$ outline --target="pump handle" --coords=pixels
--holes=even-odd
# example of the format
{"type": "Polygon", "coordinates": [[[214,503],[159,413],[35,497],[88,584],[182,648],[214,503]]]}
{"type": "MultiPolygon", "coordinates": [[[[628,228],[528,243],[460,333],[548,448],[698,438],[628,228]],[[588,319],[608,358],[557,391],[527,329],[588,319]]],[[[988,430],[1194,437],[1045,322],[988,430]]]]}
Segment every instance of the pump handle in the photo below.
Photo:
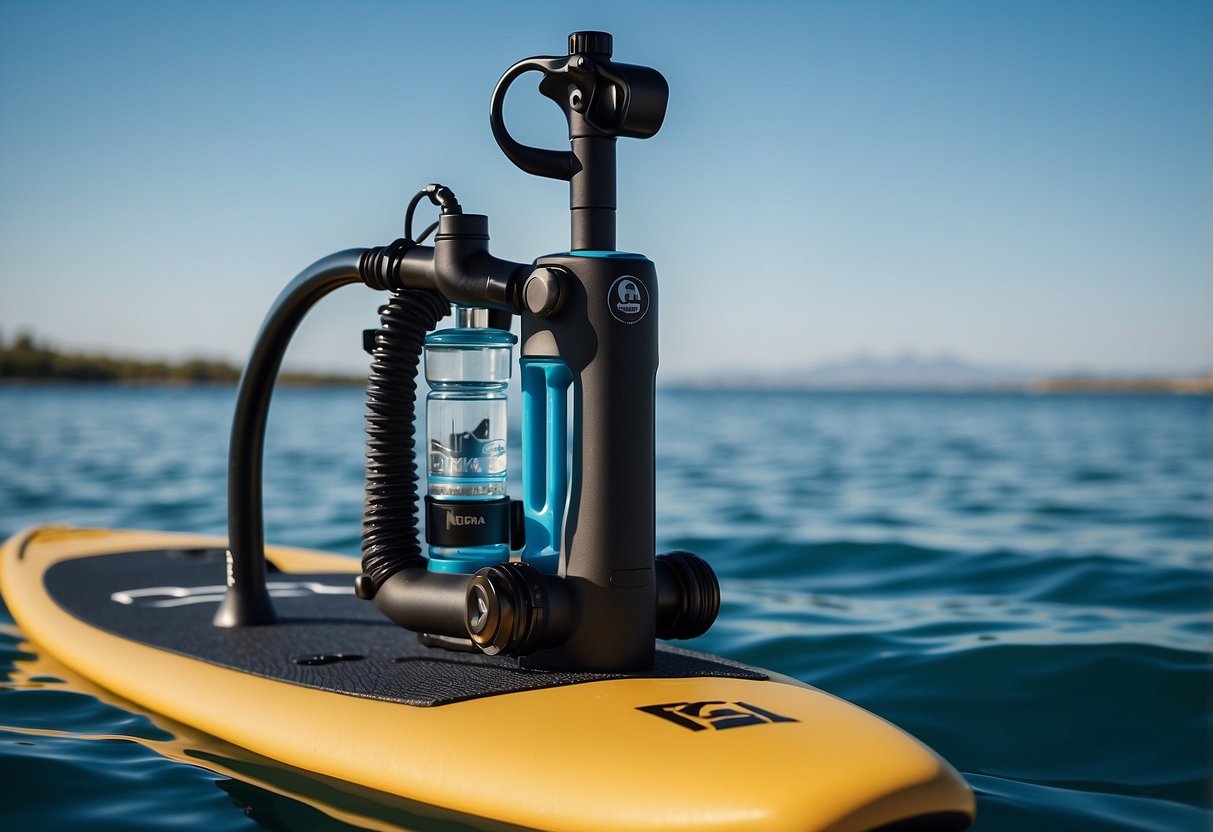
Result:
{"type": "Polygon", "coordinates": [[[653,68],[611,62],[612,42],[610,34],[599,32],[576,32],[569,35],[569,56],[541,56],[524,59],[508,69],[496,86],[490,103],[490,123],[493,134],[504,153],[517,166],[530,174],[569,181],[579,172],[579,162],[573,152],[537,148],[521,144],[510,135],[504,121],[504,101],[509,86],[521,75],[532,70],[543,74],[538,90],[558,105],[568,120],[570,138],[649,138],[657,133],[664,119],[669,91],[665,78],[653,68]]]}
{"type": "Polygon", "coordinates": [[[509,86],[521,75],[529,71],[543,72],[545,78],[556,77],[565,70],[569,59],[562,57],[532,57],[520,61],[509,68],[499,81],[493,93],[490,108],[490,124],[493,135],[503,152],[518,167],[529,174],[555,179],[570,180],[574,172],[574,156],[572,152],[538,148],[522,144],[510,135],[505,125],[503,112],[505,96],[509,86]]]}

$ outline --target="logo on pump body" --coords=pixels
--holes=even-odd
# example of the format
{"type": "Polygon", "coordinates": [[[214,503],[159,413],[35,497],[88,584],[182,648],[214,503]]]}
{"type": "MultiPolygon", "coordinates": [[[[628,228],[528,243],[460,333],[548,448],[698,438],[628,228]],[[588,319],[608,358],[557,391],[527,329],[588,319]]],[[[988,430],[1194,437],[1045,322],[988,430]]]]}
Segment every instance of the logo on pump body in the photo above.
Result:
{"type": "Polygon", "coordinates": [[[484,516],[455,514],[454,512],[448,509],[446,512],[446,527],[448,531],[453,526],[459,527],[464,526],[485,526],[487,521],[484,516]]]}
{"type": "Polygon", "coordinates": [[[624,275],[616,279],[609,289],[607,301],[612,315],[621,322],[627,324],[635,324],[645,317],[649,307],[649,296],[647,288],[644,283],[634,276],[624,275]]]}

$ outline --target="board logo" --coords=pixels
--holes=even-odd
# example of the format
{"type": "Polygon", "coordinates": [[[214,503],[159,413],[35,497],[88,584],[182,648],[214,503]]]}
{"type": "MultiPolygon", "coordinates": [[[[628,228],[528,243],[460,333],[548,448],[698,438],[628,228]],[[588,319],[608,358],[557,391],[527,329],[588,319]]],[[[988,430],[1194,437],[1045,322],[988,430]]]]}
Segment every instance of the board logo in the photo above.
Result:
{"type": "MultiPolygon", "coordinates": [[[[115,592],[110,595],[112,601],[119,604],[155,608],[171,608],[203,603],[221,603],[226,593],[226,586],[210,585],[189,587],[170,586],[139,588],[115,592]]],[[[266,586],[271,597],[278,598],[299,597],[313,595],[345,595],[354,593],[352,584],[336,586],[311,581],[289,582],[270,581],[266,586]]]]}
{"type": "Polygon", "coordinates": [[[608,292],[607,302],[612,315],[624,324],[635,324],[645,316],[649,307],[649,297],[647,287],[637,278],[629,275],[625,275],[615,279],[608,292]]]}
{"type": "Polygon", "coordinates": [[[796,719],[776,714],[767,710],[744,702],[708,701],[680,702],[642,706],[636,709],[661,718],[692,731],[701,731],[709,729],[722,730],[756,725],[776,723],[800,722],[796,719]]]}

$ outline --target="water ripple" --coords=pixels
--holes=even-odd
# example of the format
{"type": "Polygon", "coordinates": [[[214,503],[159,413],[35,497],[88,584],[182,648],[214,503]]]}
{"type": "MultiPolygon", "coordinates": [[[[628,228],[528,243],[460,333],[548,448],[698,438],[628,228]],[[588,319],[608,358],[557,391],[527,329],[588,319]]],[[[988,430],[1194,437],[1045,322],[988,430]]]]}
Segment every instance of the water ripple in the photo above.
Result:
{"type": "MultiPolygon", "coordinates": [[[[658,549],[687,548],[708,558],[721,576],[724,603],[718,625],[691,645],[817,684],[907,728],[959,767],[979,793],[980,832],[1023,830],[1198,830],[1211,826],[1213,644],[1213,403],[1209,398],[668,392],[659,397],[658,426],[658,549]]],[[[14,828],[348,829],[389,825],[435,829],[484,826],[391,805],[248,755],[114,700],[31,648],[11,626],[0,631],[0,771],[13,785],[4,820],[14,828]]],[[[235,391],[221,388],[46,388],[0,390],[0,534],[40,521],[224,533],[227,432],[235,391]]],[[[279,542],[357,554],[362,495],[362,403],[357,389],[276,392],[268,433],[265,480],[267,537],[279,542]]]]}

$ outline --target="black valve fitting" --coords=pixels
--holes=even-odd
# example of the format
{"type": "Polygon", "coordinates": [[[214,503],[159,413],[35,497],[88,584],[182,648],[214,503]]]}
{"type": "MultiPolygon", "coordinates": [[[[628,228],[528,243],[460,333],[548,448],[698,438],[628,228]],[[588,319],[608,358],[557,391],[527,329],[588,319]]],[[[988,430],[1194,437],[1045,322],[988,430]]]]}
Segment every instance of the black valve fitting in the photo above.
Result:
{"type": "Polygon", "coordinates": [[[443,214],[457,214],[463,212],[460,204],[451,189],[443,185],[437,184],[432,184],[426,187],[424,191],[432,203],[440,208],[443,214]]]}
{"type": "MultiPolygon", "coordinates": [[[[563,579],[543,574],[527,562],[510,562],[482,568],[467,583],[465,624],[468,635],[480,650],[490,655],[522,656],[561,643],[570,632],[573,617],[569,595],[563,579]]],[[[656,636],[663,639],[687,639],[697,637],[707,631],[717,616],[720,604],[719,583],[712,568],[701,558],[687,551],[674,551],[657,556],[655,560],[657,583],[656,636]]]]}
{"type": "Polygon", "coordinates": [[[655,559],[657,586],[657,636],[662,639],[689,639],[703,634],[709,629],[717,616],[720,605],[720,590],[718,580],[710,565],[701,558],[687,551],[673,551],[658,555],[655,559]]]}
{"type": "MultiPolygon", "coordinates": [[[[381,291],[399,291],[407,287],[403,276],[408,272],[430,273],[432,283],[432,251],[418,250],[427,248],[418,245],[410,239],[400,238],[385,246],[374,247],[366,250],[359,259],[358,268],[359,279],[370,288],[381,291]],[[406,266],[406,260],[410,261],[406,266]]],[[[421,281],[413,280],[413,288],[421,288],[421,281]]]]}
{"type": "Polygon", "coordinates": [[[507,314],[518,314],[523,307],[522,288],[532,265],[503,260],[489,253],[488,221],[486,215],[451,212],[440,215],[434,246],[420,245],[407,238],[398,239],[385,246],[371,248],[361,255],[358,266],[359,277],[369,287],[380,290],[426,289],[439,292],[447,302],[485,308],[507,314]]]}
{"type": "Polygon", "coordinates": [[[562,580],[553,576],[545,576],[527,562],[509,562],[479,569],[468,583],[466,597],[466,620],[467,634],[482,651],[490,655],[502,654],[520,656],[562,641],[569,632],[571,620],[571,606],[562,580]]]}
{"type": "Polygon", "coordinates": [[[433,253],[433,264],[436,289],[453,303],[508,311],[515,314],[521,311],[520,297],[522,284],[531,269],[531,265],[502,260],[489,253],[488,217],[481,214],[451,214],[440,215],[433,253]]]}

